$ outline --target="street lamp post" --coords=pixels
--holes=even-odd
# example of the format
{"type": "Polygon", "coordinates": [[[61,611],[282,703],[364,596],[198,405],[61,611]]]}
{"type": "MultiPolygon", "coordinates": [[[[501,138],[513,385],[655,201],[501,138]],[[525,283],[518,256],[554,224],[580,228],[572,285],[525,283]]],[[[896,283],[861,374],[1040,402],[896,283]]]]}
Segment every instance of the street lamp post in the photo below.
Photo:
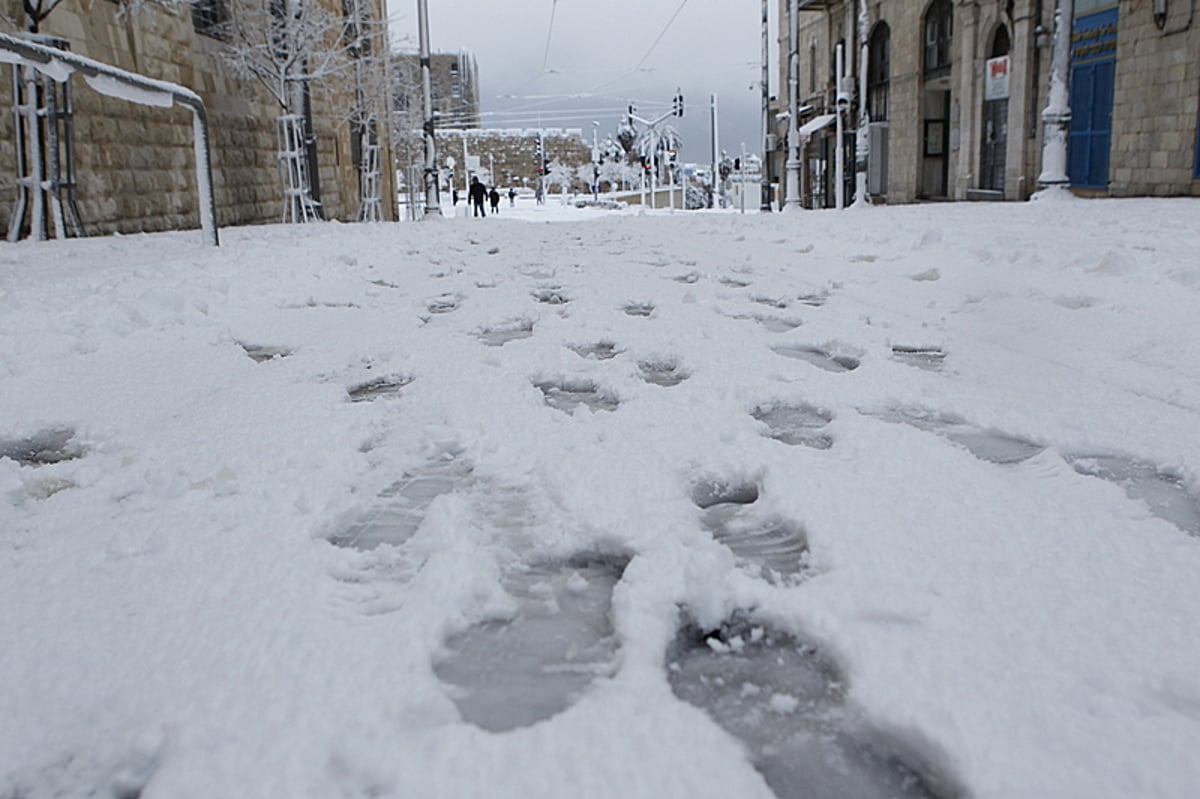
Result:
{"type": "Polygon", "coordinates": [[[769,88],[768,78],[769,40],[768,0],[762,0],[761,7],[762,47],[761,90],[763,147],[763,154],[761,172],[761,200],[760,211],[768,212],[772,211],[771,202],[771,189],[769,165],[770,161],[769,88]]]}
{"type": "Polygon", "coordinates": [[[867,77],[869,53],[869,14],[866,0],[858,0],[859,4],[858,22],[860,45],[859,86],[858,94],[859,108],[859,124],[856,134],[856,186],[853,207],[860,208],[869,206],[870,202],[868,195],[868,170],[870,155],[870,146],[869,135],[870,117],[867,102],[867,77]]]}
{"type": "Polygon", "coordinates": [[[425,158],[424,175],[425,201],[424,218],[441,217],[441,212],[436,157],[435,127],[432,99],[431,64],[427,0],[418,0],[419,56],[421,75],[424,124],[424,154],[425,158]]]}
{"type": "Polygon", "coordinates": [[[799,81],[798,18],[799,0],[789,0],[789,57],[788,96],[789,104],[787,142],[788,156],[786,163],[785,209],[794,210],[801,208],[800,172],[802,163],[800,151],[799,132],[799,81]]]}
{"type": "Polygon", "coordinates": [[[1046,108],[1042,112],[1044,127],[1042,157],[1042,171],[1038,178],[1038,185],[1043,190],[1066,190],[1070,182],[1067,172],[1067,147],[1071,112],[1069,90],[1070,77],[1069,64],[1071,29],[1073,25],[1074,0],[1058,0],[1054,17],[1055,23],[1051,69],[1051,79],[1046,108]]]}

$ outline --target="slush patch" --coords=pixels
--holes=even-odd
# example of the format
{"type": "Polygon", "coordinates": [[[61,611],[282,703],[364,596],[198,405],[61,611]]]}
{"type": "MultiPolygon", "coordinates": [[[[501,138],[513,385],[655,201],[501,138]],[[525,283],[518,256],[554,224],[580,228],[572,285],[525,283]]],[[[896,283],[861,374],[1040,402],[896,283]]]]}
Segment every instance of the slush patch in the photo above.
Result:
{"type": "Polygon", "coordinates": [[[828,292],[815,292],[802,294],[797,297],[797,301],[802,304],[811,307],[821,307],[826,304],[828,297],[828,292]]]}
{"type": "Polygon", "coordinates": [[[1193,536],[1200,537],[1200,497],[1190,493],[1181,479],[1146,462],[1122,456],[1108,455],[1066,456],[1076,472],[1111,482],[1123,488],[1130,499],[1144,503],[1152,514],[1176,526],[1193,536]]]}
{"type": "Polygon", "coordinates": [[[68,428],[48,428],[24,438],[12,439],[0,439],[0,458],[8,458],[23,466],[42,466],[80,458],[85,451],[82,445],[74,438],[75,430],[68,428]]]}
{"type": "Polygon", "coordinates": [[[786,309],[790,304],[789,300],[781,297],[759,296],[755,296],[750,299],[756,303],[764,305],[780,310],[786,309]]]}
{"type": "Polygon", "coordinates": [[[737,616],[715,631],[703,631],[692,623],[684,628],[667,652],[667,677],[676,697],[703,710],[720,726],[743,743],[751,762],[779,799],[928,799],[958,795],[955,791],[934,792],[939,782],[924,765],[901,758],[898,746],[860,724],[845,708],[845,687],[834,665],[816,647],[737,616]]]}
{"type": "Polygon", "coordinates": [[[852,371],[860,366],[858,358],[849,355],[832,353],[825,349],[819,347],[800,345],[777,345],[770,348],[776,353],[786,357],[803,360],[824,370],[837,373],[852,371]]]}
{"type": "Polygon", "coordinates": [[[801,403],[792,405],[777,405],[754,408],[751,415],[757,420],[766,424],[770,431],[770,437],[789,445],[803,445],[818,449],[829,449],[832,445],[832,438],[827,434],[820,431],[834,418],[831,413],[813,406],[801,403]]]}
{"type": "Polygon", "coordinates": [[[616,672],[618,644],[611,620],[611,593],[624,572],[628,560],[596,557],[574,559],[566,563],[527,566],[507,577],[504,587],[517,602],[516,613],[509,619],[485,621],[446,641],[446,656],[435,664],[434,671],[447,689],[464,720],[492,732],[503,732],[531,725],[561,713],[581,698],[594,680],[616,672]]]}
{"type": "Polygon", "coordinates": [[[582,405],[592,411],[615,411],[619,406],[619,401],[610,394],[601,390],[595,383],[587,380],[566,380],[559,382],[540,382],[534,384],[543,394],[547,405],[569,414],[582,405]]]}

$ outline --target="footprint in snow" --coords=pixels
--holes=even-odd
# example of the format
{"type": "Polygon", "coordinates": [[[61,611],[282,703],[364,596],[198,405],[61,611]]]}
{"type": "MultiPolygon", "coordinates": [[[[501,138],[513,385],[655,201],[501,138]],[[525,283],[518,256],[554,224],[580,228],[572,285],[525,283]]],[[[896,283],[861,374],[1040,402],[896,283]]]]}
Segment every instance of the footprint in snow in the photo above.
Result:
{"type": "Polygon", "coordinates": [[[703,630],[693,623],[685,625],[667,652],[667,677],[676,697],[705,711],[721,727],[742,742],[751,761],[778,799],[950,799],[962,793],[929,765],[901,755],[905,747],[859,722],[845,707],[845,683],[831,661],[817,647],[760,624],[740,613],[714,630],[703,630]]]}
{"type": "Polygon", "coordinates": [[[517,611],[509,618],[484,621],[446,640],[445,653],[433,666],[464,720],[491,732],[503,732],[529,726],[563,712],[582,697],[596,678],[615,674],[619,647],[611,617],[611,596],[628,563],[628,559],[600,556],[583,556],[564,562],[524,566],[505,577],[505,589],[516,601],[517,611]]]}

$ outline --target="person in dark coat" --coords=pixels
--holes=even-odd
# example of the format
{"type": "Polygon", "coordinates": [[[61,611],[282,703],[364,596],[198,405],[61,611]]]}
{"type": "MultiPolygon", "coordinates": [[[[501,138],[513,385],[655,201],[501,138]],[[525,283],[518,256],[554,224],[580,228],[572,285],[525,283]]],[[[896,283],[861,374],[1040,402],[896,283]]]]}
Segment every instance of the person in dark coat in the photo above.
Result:
{"type": "Polygon", "coordinates": [[[498,214],[500,201],[500,195],[496,187],[492,187],[488,196],[491,207],[492,214],[498,214]]]}
{"type": "Polygon", "coordinates": [[[487,193],[486,188],[478,179],[477,177],[473,177],[469,189],[469,198],[473,206],[473,216],[486,216],[484,204],[487,193]]]}

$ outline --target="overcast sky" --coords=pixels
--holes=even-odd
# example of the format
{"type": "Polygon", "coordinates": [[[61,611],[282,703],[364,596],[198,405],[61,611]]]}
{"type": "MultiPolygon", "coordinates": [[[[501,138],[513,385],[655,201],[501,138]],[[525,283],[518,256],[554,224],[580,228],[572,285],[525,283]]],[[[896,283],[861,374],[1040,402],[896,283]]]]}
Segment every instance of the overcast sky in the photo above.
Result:
{"type": "MultiPolygon", "coordinates": [[[[718,94],[721,148],[736,155],[744,142],[748,152],[761,152],[761,0],[428,0],[431,47],[434,52],[470,51],[478,61],[484,127],[579,127],[590,141],[593,120],[599,122],[599,138],[613,132],[631,99],[641,117],[653,118],[668,110],[677,88],[685,95],[685,118],[678,121],[686,161],[710,161],[709,96],[718,94]]],[[[391,36],[398,48],[417,50],[417,0],[388,0],[391,36]]],[[[770,5],[772,60],[776,35],[774,0],[770,5]]],[[[770,68],[771,94],[776,94],[776,66],[770,68]]]]}

